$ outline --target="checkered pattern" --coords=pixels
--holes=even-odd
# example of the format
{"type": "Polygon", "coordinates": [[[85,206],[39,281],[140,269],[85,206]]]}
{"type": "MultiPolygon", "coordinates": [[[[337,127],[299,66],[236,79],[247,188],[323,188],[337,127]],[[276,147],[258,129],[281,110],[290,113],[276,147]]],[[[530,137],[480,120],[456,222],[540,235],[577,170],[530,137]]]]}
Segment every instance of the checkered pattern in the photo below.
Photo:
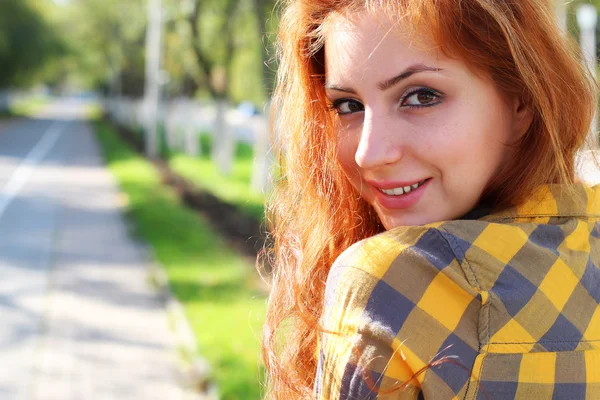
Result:
{"type": "Polygon", "coordinates": [[[321,333],[318,352],[319,359],[315,391],[319,399],[555,399],[600,399],[600,187],[575,186],[576,197],[568,196],[563,185],[549,185],[539,189],[527,203],[517,208],[471,220],[461,219],[422,226],[400,227],[357,243],[341,255],[333,266],[327,283],[323,326],[336,333],[321,333]],[[432,362],[436,364],[410,381],[411,377],[432,362]],[[407,381],[407,385],[401,392],[392,390],[407,381]]]}

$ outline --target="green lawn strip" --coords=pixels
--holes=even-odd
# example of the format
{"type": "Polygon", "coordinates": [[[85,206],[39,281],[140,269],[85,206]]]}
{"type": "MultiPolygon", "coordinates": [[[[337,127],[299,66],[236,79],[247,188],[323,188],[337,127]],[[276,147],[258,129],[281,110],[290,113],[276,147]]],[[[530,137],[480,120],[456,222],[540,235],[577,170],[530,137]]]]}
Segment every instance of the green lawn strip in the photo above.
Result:
{"type": "Polygon", "coordinates": [[[21,116],[34,116],[42,108],[50,102],[50,97],[43,95],[34,95],[20,98],[12,102],[10,106],[10,113],[14,115],[21,116]]]}
{"type": "Polygon", "coordinates": [[[223,240],[200,215],[183,206],[171,190],[160,183],[160,178],[155,168],[126,145],[107,124],[98,121],[95,126],[107,164],[119,182],[122,190],[127,195],[129,213],[135,225],[136,233],[152,246],[158,260],[165,268],[173,294],[182,303],[197,338],[200,353],[211,365],[223,399],[261,399],[262,366],[260,368],[260,330],[264,321],[265,299],[257,285],[257,274],[252,265],[227,246],[223,240]]]}
{"type": "Polygon", "coordinates": [[[231,174],[227,176],[221,174],[210,157],[210,144],[203,137],[202,155],[195,157],[178,153],[170,154],[169,163],[171,169],[197,187],[210,192],[224,201],[234,205],[247,215],[253,217],[258,221],[263,221],[265,196],[253,190],[250,185],[253,165],[253,151],[250,145],[243,143],[238,143],[231,174]]]}
{"type": "Polygon", "coordinates": [[[8,109],[0,111],[0,120],[3,120],[21,117],[34,117],[39,110],[50,102],[50,98],[46,96],[38,95],[36,96],[28,96],[19,98],[11,102],[8,109]]]}

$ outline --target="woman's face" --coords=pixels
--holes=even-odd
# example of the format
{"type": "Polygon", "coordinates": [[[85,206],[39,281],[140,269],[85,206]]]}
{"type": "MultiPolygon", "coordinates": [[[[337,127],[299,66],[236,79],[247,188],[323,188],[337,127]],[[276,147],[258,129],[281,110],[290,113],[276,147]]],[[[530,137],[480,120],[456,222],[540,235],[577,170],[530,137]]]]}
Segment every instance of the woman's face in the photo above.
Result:
{"type": "Polygon", "coordinates": [[[373,206],[386,229],[404,225],[418,225],[461,217],[477,204],[487,183],[511,157],[511,150],[507,145],[515,142],[531,124],[531,113],[517,100],[505,99],[491,80],[475,75],[463,62],[445,57],[424,34],[416,44],[397,24],[394,28],[365,12],[354,15],[352,20],[339,16],[332,21],[325,37],[326,93],[336,115],[338,157],[350,181],[363,198],[373,206]]]}

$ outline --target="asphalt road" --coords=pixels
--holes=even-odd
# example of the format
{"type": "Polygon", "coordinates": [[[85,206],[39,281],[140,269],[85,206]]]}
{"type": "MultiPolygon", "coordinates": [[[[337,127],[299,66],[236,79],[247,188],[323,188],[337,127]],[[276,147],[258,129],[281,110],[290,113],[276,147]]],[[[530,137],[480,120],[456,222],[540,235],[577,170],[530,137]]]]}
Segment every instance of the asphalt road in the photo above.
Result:
{"type": "Polygon", "coordinates": [[[177,385],[173,341],[163,304],[147,284],[148,260],[141,246],[130,238],[120,212],[118,192],[112,178],[103,165],[89,125],[82,119],[84,108],[75,102],[62,102],[49,107],[38,119],[0,121],[0,399],[6,400],[169,399],[186,398],[177,385]]]}

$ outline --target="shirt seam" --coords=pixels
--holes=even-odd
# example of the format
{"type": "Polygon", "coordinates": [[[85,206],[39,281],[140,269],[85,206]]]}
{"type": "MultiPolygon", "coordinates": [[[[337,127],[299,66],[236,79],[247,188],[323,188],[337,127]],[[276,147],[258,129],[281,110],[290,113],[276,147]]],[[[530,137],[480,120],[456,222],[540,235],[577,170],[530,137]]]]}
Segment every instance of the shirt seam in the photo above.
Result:
{"type": "MultiPolygon", "coordinates": [[[[473,269],[465,255],[455,243],[454,247],[450,241],[454,241],[454,237],[444,228],[441,227],[435,230],[444,241],[453,254],[454,258],[458,261],[457,252],[461,255],[462,262],[459,262],[459,266],[468,282],[469,278],[467,275],[467,268],[462,265],[466,262],[468,269],[472,275],[474,282],[477,286],[475,288],[482,298],[481,293],[481,286],[473,269]],[[442,234],[443,231],[446,235],[442,234]]],[[[471,390],[471,384],[473,380],[469,378],[463,399],[466,400],[470,390],[471,390]]],[[[478,354],[482,354],[482,345],[479,341],[478,346],[478,354]]],[[[489,322],[488,324],[487,334],[489,338],[489,322]]],[[[477,378],[475,383],[479,384],[479,378],[477,378]]],[[[477,395],[478,390],[474,390],[475,396],[477,395]]],[[[471,367],[471,378],[473,371],[471,367]]],[[[481,368],[483,368],[483,358],[481,368]]],[[[480,371],[479,377],[481,375],[481,369],[480,371]]]]}
{"type": "Polygon", "coordinates": [[[460,248],[455,243],[455,246],[452,245],[449,240],[454,241],[453,235],[444,228],[440,228],[440,230],[447,234],[450,237],[446,237],[446,235],[442,235],[438,230],[438,233],[444,240],[453,253],[454,257],[458,260],[457,254],[457,250],[460,256],[461,255],[460,259],[464,260],[460,264],[461,269],[465,274],[465,278],[470,279],[465,272],[466,268],[462,265],[466,260],[467,267],[471,274],[476,285],[476,288],[479,293],[482,290],[481,285],[478,280],[475,272],[466,257],[466,254],[462,252],[460,248]]]}
{"type": "MultiPolygon", "coordinates": [[[[476,399],[478,395],[480,388],[480,384],[482,373],[484,366],[485,360],[487,357],[488,353],[481,353],[482,359],[481,358],[481,363],[476,381],[477,385],[476,389],[474,391],[473,389],[473,394],[472,399],[476,399]]],[[[469,381],[469,385],[470,387],[470,383],[469,381]]]]}

